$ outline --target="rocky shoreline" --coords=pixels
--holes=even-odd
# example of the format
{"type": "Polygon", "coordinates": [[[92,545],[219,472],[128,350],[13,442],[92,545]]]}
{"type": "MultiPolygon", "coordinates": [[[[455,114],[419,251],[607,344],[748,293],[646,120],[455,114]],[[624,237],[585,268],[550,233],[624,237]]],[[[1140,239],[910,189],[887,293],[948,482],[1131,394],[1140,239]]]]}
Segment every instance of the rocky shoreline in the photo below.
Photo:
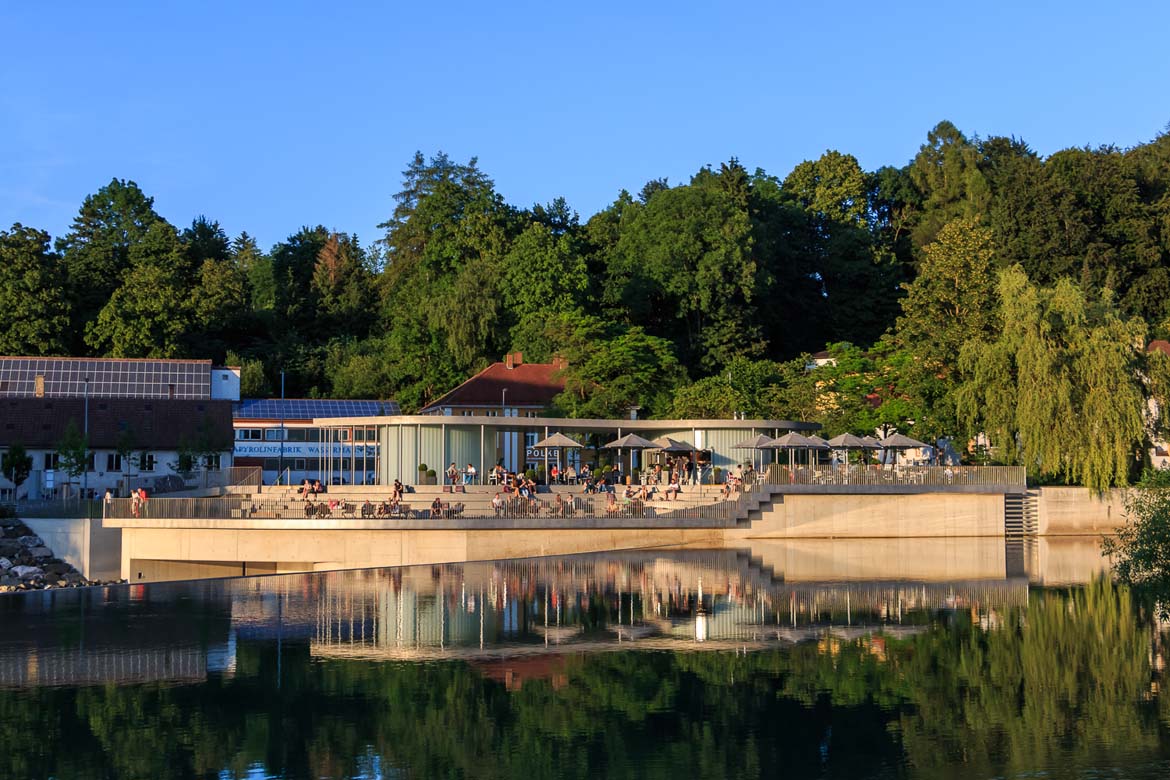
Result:
{"type": "Polygon", "coordinates": [[[49,548],[18,519],[5,518],[0,521],[0,594],[39,590],[117,584],[125,582],[121,580],[107,581],[89,581],[70,564],[55,556],[49,548]]]}

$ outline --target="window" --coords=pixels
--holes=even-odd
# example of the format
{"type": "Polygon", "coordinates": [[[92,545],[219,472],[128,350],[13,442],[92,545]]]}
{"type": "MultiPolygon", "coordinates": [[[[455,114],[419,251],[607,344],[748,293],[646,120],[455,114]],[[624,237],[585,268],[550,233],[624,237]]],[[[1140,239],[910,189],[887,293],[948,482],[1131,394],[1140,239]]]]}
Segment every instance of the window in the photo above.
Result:
{"type": "Polygon", "coordinates": [[[266,458],[263,462],[263,471],[277,471],[279,467],[279,458],[266,458]]]}
{"type": "Polygon", "coordinates": [[[155,457],[153,453],[149,452],[142,452],[139,456],[139,470],[145,472],[153,472],[155,469],[155,457]]]}
{"type": "Polygon", "coordinates": [[[44,471],[59,469],[60,456],[57,452],[44,453],[44,471]]]}
{"type": "Polygon", "coordinates": [[[281,428],[269,428],[264,430],[264,439],[267,441],[281,441],[281,428]]]}
{"type": "Polygon", "coordinates": [[[217,453],[211,455],[205,456],[205,466],[209,469],[220,469],[221,455],[217,453]]]}
{"type": "Polygon", "coordinates": [[[473,410],[464,410],[461,412],[461,416],[467,417],[471,416],[475,415],[474,414],[473,410]]]}
{"type": "Polygon", "coordinates": [[[306,440],[306,429],[290,428],[286,430],[286,440],[292,442],[300,442],[306,440]]]}
{"type": "Polygon", "coordinates": [[[526,412],[526,417],[533,418],[537,417],[538,416],[538,412],[532,411],[528,411],[530,412],[526,412]]]}
{"type": "Polygon", "coordinates": [[[299,458],[294,460],[293,470],[302,472],[306,470],[306,463],[305,459],[299,458]]]}
{"type": "Polygon", "coordinates": [[[262,439],[261,429],[237,429],[236,434],[237,440],[244,441],[258,441],[262,439]]]}
{"type": "Polygon", "coordinates": [[[106,462],[106,471],[112,473],[121,471],[122,466],[120,454],[116,453],[107,453],[106,462]]]}

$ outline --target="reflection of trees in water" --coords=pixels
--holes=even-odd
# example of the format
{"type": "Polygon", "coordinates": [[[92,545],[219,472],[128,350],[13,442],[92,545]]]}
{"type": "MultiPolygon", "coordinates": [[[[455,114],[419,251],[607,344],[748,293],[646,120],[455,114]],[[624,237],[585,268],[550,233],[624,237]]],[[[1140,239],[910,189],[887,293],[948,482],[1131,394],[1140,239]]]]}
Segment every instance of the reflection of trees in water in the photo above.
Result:
{"type": "Polygon", "coordinates": [[[955,763],[967,764],[973,776],[1010,775],[1031,767],[1123,762],[1122,755],[1155,755],[1161,739],[1158,718],[1169,698],[1151,690],[1152,631],[1125,591],[1101,580],[1082,590],[1034,592],[1027,608],[998,614],[999,625],[986,631],[965,611],[917,636],[834,639],[761,653],[621,653],[567,656],[553,679],[534,676],[512,691],[468,663],[377,663],[365,661],[311,661],[305,643],[286,644],[278,663],[274,641],[241,641],[234,678],[214,676],[200,686],[146,685],[0,692],[0,777],[71,775],[165,778],[214,775],[224,769],[241,778],[255,763],[291,776],[353,775],[373,754],[418,776],[508,777],[621,775],[718,777],[761,774],[864,776],[906,760],[910,775],[944,776],[955,763]]]}

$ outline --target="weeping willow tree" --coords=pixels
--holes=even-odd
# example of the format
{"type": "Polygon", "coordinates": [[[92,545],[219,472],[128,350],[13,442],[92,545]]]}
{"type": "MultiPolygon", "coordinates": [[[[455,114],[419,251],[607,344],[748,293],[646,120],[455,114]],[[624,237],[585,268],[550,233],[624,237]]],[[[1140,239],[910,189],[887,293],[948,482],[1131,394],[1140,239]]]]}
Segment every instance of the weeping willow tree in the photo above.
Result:
{"type": "Polygon", "coordinates": [[[1136,319],[1124,319],[1118,312],[1108,291],[1092,300],[1071,280],[1062,279],[1049,288],[1033,285],[1018,265],[1001,271],[997,282],[996,329],[995,336],[966,342],[958,362],[963,379],[956,394],[959,417],[971,430],[986,432],[1002,461],[1025,464],[1032,476],[1060,479],[1099,490],[1127,484],[1131,468],[1143,449],[1145,395],[1143,364],[1144,324],[1136,319]]]}

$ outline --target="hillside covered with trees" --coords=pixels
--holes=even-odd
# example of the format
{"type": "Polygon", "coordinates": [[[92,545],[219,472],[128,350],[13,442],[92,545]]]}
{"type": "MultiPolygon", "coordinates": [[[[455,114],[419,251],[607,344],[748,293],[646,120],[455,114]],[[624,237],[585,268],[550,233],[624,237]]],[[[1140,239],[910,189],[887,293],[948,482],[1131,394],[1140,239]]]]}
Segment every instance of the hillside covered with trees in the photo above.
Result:
{"type": "Polygon", "coordinates": [[[560,413],[587,416],[617,415],[634,403],[650,415],[775,417],[820,420],[830,434],[889,425],[921,438],[988,432],[999,460],[1026,463],[1034,474],[1098,486],[1123,483],[1139,468],[1147,441],[1146,401],[1170,388],[1170,361],[1145,349],[1148,339],[1170,335],[1170,133],[1128,150],[1106,147],[1062,150],[1044,159],[1015,137],[970,138],[945,121],[934,128],[909,164],[866,172],[852,155],[831,150],[779,177],[732,159],[675,185],[655,179],[584,220],[562,199],[526,208],[507,203],[478,164],[416,154],[375,241],[307,225],[266,251],[245,232],[232,239],[208,216],[179,229],[156,212],[151,198],[132,182],[115,179],[85,199],[67,235],[58,237],[18,224],[0,233],[0,354],[207,357],[243,366],[245,395],[270,393],[281,370],[287,371],[289,395],[395,398],[410,412],[512,349],[538,362],[558,353],[569,360],[560,413]],[[808,371],[808,354],[827,347],[837,364],[808,371]]]}

